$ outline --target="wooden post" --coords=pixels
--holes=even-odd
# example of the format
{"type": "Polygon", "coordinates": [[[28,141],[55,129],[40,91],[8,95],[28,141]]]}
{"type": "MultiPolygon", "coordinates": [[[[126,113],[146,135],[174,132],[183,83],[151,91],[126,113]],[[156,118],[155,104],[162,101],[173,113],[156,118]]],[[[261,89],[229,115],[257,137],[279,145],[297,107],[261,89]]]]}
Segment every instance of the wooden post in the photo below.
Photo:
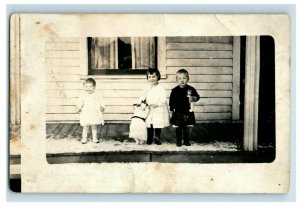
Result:
{"type": "Polygon", "coordinates": [[[260,61],[260,40],[258,36],[250,36],[252,37],[247,37],[246,42],[246,55],[245,78],[245,105],[244,112],[245,116],[244,121],[244,141],[243,146],[244,150],[249,151],[253,151],[257,150],[258,114],[259,89],[259,83],[260,61]]]}
{"type": "Polygon", "coordinates": [[[233,37],[233,81],[232,100],[232,120],[239,120],[240,116],[240,101],[239,97],[240,93],[240,38],[238,35],[237,37],[233,37]]]}
{"type": "Polygon", "coordinates": [[[158,53],[157,58],[158,56],[157,61],[157,65],[162,77],[165,78],[166,76],[166,37],[158,37],[158,41],[157,50],[158,53]]]}

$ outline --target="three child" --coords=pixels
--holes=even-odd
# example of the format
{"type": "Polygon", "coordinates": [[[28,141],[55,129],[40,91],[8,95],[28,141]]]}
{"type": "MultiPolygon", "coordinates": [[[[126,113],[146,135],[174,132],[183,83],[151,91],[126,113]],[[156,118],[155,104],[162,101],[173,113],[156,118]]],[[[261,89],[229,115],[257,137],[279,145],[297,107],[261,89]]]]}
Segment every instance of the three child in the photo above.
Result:
{"type": "MultiPolygon", "coordinates": [[[[170,122],[176,129],[176,144],[179,148],[182,144],[182,135],[185,146],[190,146],[189,137],[189,127],[195,124],[195,117],[193,109],[193,102],[199,101],[200,97],[196,90],[191,86],[187,84],[189,80],[189,73],[183,69],[178,70],[176,74],[176,80],[179,85],[173,88],[170,97],[169,104],[172,117],[170,118],[167,101],[166,91],[159,82],[161,76],[159,70],[155,69],[148,69],[146,76],[149,84],[144,90],[142,96],[137,104],[134,104],[134,114],[131,121],[129,137],[134,138],[137,144],[143,144],[145,141],[150,146],[153,142],[158,145],[161,145],[160,134],[161,136],[161,129],[169,126],[170,122]]],[[[97,137],[97,125],[104,124],[104,121],[102,113],[105,109],[105,105],[101,96],[95,90],[96,83],[94,79],[88,78],[84,84],[84,91],[82,95],[80,95],[79,102],[77,106],[78,110],[80,113],[80,124],[83,128],[81,143],[87,143],[87,133],[90,125],[92,128],[93,143],[97,143],[99,141],[97,137]]]]}

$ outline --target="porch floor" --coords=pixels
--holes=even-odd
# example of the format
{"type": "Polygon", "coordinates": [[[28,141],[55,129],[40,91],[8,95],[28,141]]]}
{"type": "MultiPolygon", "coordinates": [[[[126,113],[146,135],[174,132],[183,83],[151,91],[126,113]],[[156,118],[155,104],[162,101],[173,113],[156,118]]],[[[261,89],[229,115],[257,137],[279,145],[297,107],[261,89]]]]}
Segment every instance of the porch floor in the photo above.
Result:
{"type": "MultiPolygon", "coordinates": [[[[47,153],[55,154],[60,153],[69,153],[96,152],[137,151],[215,151],[240,151],[239,147],[237,143],[237,139],[225,137],[223,132],[222,138],[212,138],[209,140],[207,138],[202,138],[208,129],[203,124],[197,125],[190,129],[190,139],[193,146],[186,147],[188,146],[177,147],[175,143],[175,129],[171,127],[164,128],[161,135],[162,145],[137,145],[133,139],[128,138],[129,134],[129,124],[106,124],[102,126],[98,126],[98,135],[99,143],[91,143],[91,130],[88,135],[88,144],[81,144],[80,139],[81,141],[82,127],[78,124],[47,124],[46,128],[47,146],[47,153]]],[[[212,125],[210,124],[209,128],[211,130],[212,125]]],[[[214,134],[218,133],[216,130],[214,134]]]]}

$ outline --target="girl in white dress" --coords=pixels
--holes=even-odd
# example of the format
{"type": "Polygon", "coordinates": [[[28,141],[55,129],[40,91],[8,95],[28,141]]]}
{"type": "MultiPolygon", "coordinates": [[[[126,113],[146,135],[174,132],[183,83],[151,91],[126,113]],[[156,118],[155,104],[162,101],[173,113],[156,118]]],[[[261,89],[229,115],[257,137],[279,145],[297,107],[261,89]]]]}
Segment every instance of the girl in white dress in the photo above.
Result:
{"type": "Polygon", "coordinates": [[[77,112],[80,112],[80,125],[83,127],[81,143],[83,144],[87,143],[87,136],[90,125],[92,129],[92,133],[93,141],[94,143],[98,143],[99,141],[97,137],[97,125],[104,125],[104,121],[102,111],[103,113],[105,109],[105,105],[101,96],[98,92],[95,91],[96,82],[93,78],[89,78],[85,80],[84,85],[84,91],[79,97],[79,99],[77,107],[77,112]]]}
{"type": "Polygon", "coordinates": [[[155,144],[160,145],[161,143],[160,139],[161,129],[169,126],[169,119],[170,117],[167,102],[167,96],[164,87],[157,82],[160,80],[160,73],[158,69],[154,69],[150,68],[147,72],[147,79],[149,83],[148,87],[144,89],[143,95],[144,95],[149,106],[149,114],[146,119],[147,131],[147,144],[152,144],[153,140],[155,144]]]}

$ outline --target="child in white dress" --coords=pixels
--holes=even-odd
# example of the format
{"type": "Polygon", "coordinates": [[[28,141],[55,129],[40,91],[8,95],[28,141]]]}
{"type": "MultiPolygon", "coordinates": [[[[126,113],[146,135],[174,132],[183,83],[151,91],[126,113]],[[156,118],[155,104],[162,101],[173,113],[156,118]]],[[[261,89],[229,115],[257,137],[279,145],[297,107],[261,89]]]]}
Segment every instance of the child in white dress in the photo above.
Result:
{"type": "Polygon", "coordinates": [[[161,145],[160,134],[161,136],[161,129],[169,126],[169,117],[170,119],[169,112],[167,102],[167,97],[166,92],[163,86],[158,82],[161,76],[159,70],[155,68],[155,69],[149,68],[147,74],[148,86],[144,89],[143,93],[149,106],[149,114],[146,119],[147,131],[148,135],[147,136],[147,145],[151,145],[153,141],[156,145],[161,145]]]}
{"type": "Polygon", "coordinates": [[[134,106],[134,113],[132,118],[131,119],[130,130],[129,137],[135,139],[136,143],[136,144],[140,145],[145,143],[147,139],[147,129],[145,121],[149,113],[149,109],[147,104],[145,100],[141,101],[140,101],[132,106],[134,106]]]}
{"type": "Polygon", "coordinates": [[[92,129],[92,135],[93,141],[94,143],[98,143],[99,141],[97,137],[97,125],[104,125],[104,121],[102,111],[103,113],[105,109],[105,105],[101,96],[98,92],[95,92],[96,81],[91,78],[89,78],[85,80],[84,85],[84,91],[79,97],[79,99],[77,107],[77,112],[80,112],[80,125],[83,127],[81,143],[83,144],[87,143],[87,136],[90,125],[92,129]]]}

